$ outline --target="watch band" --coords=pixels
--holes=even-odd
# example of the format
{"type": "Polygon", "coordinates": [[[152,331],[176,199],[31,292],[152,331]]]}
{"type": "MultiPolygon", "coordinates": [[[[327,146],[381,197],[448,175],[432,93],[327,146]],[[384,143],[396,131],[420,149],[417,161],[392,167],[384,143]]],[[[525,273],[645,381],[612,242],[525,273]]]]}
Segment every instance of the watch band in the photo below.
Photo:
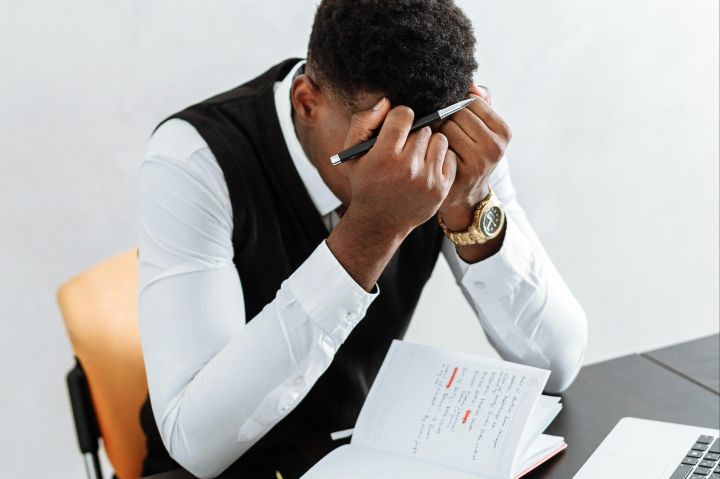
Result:
{"type": "MultiPolygon", "coordinates": [[[[480,201],[473,214],[473,219],[471,225],[466,231],[458,232],[453,232],[449,231],[438,214],[438,221],[441,228],[447,237],[455,244],[462,245],[483,244],[497,236],[497,234],[490,236],[485,235],[480,227],[483,212],[488,204],[494,201],[494,192],[490,186],[489,191],[485,198],[480,201]]],[[[501,230],[503,225],[501,224],[497,231],[501,230]]],[[[504,223],[504,212],[501,219],[504,223]]]]}

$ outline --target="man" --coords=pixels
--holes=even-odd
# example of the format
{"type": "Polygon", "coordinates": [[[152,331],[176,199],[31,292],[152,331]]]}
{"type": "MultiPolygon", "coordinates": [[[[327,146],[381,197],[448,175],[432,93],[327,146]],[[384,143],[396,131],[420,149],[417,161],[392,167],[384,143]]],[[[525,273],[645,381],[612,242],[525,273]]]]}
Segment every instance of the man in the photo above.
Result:
{"type": "Polygon", "coordinates": [[[149,439],[145,473],[181,466],[199,477],[213,477],[229,467],[241,477],[298,477],[340,442],[330,440],[330,433],[352,427],[391,341],[403,336],[422,290],[441,251],[492,344],[504,358],[552,370],[547,389],[559,393],[571,383],[580,367],[586,343],[585,315],[548,258],[518,204],[503,154],[511,135],[508,126],[490,106],[488,94],[473,82],[475,41],[469,19],[449,0],[324,0],[317,8],[306,59],[286,59],[244,85],[188,108],[161,124],[151,139],[140,173],[141,207],[139,315],[152,410],[147,403],[141,418],[149,439]],[[497,232],[461,242],[484,200],[492,201],[506,217],[497,232]],[[473,98],[471,105],[438,125],[407,134],[414,119],[465,98],[473,98]],[[376,145],[363,157],[332,167],[329,156],[367,139],[379,129],[376,145]]]}

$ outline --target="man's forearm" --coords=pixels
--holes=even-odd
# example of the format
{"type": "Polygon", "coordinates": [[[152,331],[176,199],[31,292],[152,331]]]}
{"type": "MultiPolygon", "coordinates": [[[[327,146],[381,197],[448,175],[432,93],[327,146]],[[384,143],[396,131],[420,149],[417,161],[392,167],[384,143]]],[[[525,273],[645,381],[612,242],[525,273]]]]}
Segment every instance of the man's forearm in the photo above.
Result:
{"type": "Polygon", "coordinates": [[[370,292],[388,263],[409,232],[403,231],[396,231],[376,222],[372,217],[368,217],[350,207],[341,222],[337,225],[327,239],[327,243],[329,248],[338,261],[348,273],[365,291],[370,292]]]}
{"type": "Polygon", "coordinates": [[[443,253],[464,295],[475,311],[490,342],[504,359],[552,370],[545,390],[552,392],[561,392],[571,384],[581,364],[587,340],[587,329],[584,311],[553,266],[517,203],[508,201],[506,229],[502,247],[495,255],[475,264],[463,265],[455,247],[447,238],[443,245],[443,253]]]}
{"type": "MultiPolygon", "coordinates": [[[[254,443],[297,405],[331,363],[337,350],[364,315],[372,299],[347,273],[323,242],[282,284],[274,299],[250,320],[246,321],[242,288],[231,258],[225,258],[226,266],[221,268],[211,267],[188,274],[179,273],[144,283],[139,299],[139,316],[151,397],[158,428],[171,457],[198,477],[214,477],[248,450],[254,443]],[[247,363],[248,357],[264,367],[257,368],[247,363]]],[[[150,273],[150,263],[144,257],[140,265],[142,278],[168,271],[150,273]]],[[[151,237],[141,236],[141,246],[146,252],[158,250],[150,247],[151,237]]]]}

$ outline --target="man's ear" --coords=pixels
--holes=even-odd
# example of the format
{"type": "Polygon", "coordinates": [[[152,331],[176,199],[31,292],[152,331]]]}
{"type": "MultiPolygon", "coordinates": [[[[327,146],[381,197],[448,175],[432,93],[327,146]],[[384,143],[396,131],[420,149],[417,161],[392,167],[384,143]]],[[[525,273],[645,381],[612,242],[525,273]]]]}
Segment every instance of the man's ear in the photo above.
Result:
{"type": "Polygon", "coordinates": [[[316,121],[319,107],[323,104],[324,99],[319,87],[307,74],[301,74],[294,79],[291,88],[291,100],[298,120],[310,124],[316,121]]]}

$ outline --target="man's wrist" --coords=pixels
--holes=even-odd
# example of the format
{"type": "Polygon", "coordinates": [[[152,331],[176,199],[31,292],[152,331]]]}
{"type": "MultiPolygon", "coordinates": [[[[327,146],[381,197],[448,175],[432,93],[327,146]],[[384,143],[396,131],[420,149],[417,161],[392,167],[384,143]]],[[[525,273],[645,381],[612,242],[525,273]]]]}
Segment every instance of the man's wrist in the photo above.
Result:
{"type": "MultiPolygon", "coordinates": [[[[499,234],[494,238],[489,240],[482,244],[461,245],[455,244],[456,251],[459,257],[468,264],[476,263],[488,258],[498,252],[502,246],[505,235],[506,227],[506,223],[499,234]]],[[[472,224],[475,210],[468,206],[465,206],[437,212],[447,229],[454,232],[468,230],[472,224]]]]}
{"type": "Polygon", "coordinates": [[[473,220],[474,210],[472,207],[460,207],[450,210],[439,210],[438,214],[449,231],[466,231],[471,225],[473,220]]]}
{"type": "Polygon", "coordinates": [[[322,241],[313,252],[290,276],[287,281],[288,286],[306,314],[314,321],[321,325],[327,334],[331,334],[337,323],[337,311],[345,311],[341,319],[352,320],[353,325],[363,317],[367,308],[378,294],[378,290],[367,291],[358,284],[348,273],[329,248],[326,241],[322,241]],[[320,278],[329,284],[326,288],[317,289],[317,283],[320,278]]]}
{"type": "Polygon", "coordinates": [[[453,202],[446,201],[438,211],[439,226],[455,245],[458,256],[467,263],[476,263],[493,255],[501,249],[505,234],[505,222],[504,213],[495,198],[494,192],[489,185],[485,185],[484,189],[487,193],[476,203],[468,204],[469,198],[453,202]]]}
{"type": "Polygon", "coordinates": [[[358,240],[365,241],[371,244],[382,244],[399,246],[412,231],[412,227],[405,225],[389,224],[383,221],[381,216],[365,210],[361,207],[351,203],[343,217],[345,224],[353,224],[353,229],[360,233],[358,240]]]}
{"type": "Polygon", "coordinates": [[[456,251],[459,257],[464,261],[469,264],[477,263],[490,257],[497,253],[502,247],[505,236],[507,225],[506,221],[499,235],[483,244],[463,245],[455,245],[456,251]]]}
{"type": "Polygon", "coordinates": [[[371,292],[380,275],[409,232],[388,227],[356,209],[351,205],[339,223],[327,238],[326,243],[331,252],[346,271],[366,292],[371,292]]]}

